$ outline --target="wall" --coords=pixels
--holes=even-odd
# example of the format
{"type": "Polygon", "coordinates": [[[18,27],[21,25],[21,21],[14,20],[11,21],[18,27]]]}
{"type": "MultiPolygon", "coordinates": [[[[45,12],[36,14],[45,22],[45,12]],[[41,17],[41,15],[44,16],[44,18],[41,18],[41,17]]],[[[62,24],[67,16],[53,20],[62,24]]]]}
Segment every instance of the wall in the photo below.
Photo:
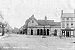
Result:
{"type": "Polygon", "coordinates": [[[51,33],[54,33],[55,28],[57,31],[57,36],[59,36],[61,32],[59,31],[61,31],[61,27],[57,26],[59,27],[52,27],[51,29],[51,33]]]}
{"type": "Polygon", "coordinates": [[[33,19],[29,21],[31,22],[28,23],[28,26],[35,26],[39,24],[33,19]],[[33,20],[33,24],[32,22],[33,20]]]}

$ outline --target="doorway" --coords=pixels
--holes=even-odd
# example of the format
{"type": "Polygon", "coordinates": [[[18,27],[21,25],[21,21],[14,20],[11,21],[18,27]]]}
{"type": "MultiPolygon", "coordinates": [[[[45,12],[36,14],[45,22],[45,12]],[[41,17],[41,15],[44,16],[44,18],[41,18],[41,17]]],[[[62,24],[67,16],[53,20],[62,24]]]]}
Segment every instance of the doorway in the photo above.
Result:
{"type": "Polygon", "coordinates": [[[66,31],[66,37],[69,37],[69,31],[66,31]]]}
{"type": "Polygon", "coordinates": [[[37,29],[37,35],[39,35],[39,29],[37,29]]]}
{"type": "Polygon", "coordinates": [[[54,32],[54,36],[57,36],[57,30],[55,28],[54,32]]]}
{"type": "Polygon", "coordinates": [[[43,35],[43,31],[44,30],[40,29],[40,35],[43,35]]]}
{"type": "Polygon", "coordinates": [[[49,35],[49,29],[47,29],[47,35],[49,35]]]}
{"type": "Polygon", "coordinates": [[[44,29],[43,35],[46,35],[46,29],[44,29]]]}
{"type": "Polygon", "coordinates": [[[33,35],[33,30],[31,28],[31,35],[33,35]]]}

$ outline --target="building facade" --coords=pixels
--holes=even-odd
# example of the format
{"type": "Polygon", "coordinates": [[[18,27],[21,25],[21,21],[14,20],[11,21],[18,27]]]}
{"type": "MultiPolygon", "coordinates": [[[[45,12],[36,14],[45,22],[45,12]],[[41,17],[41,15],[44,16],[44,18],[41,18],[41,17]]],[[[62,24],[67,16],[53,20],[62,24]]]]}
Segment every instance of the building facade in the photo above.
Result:
{"type": "Polygon", "coordinates": [[[74,9],[74,13],[63,13],[63,9],[61,12],[61,35],[65,37],[70,37],[75,36],[75,11],[74,9]]]}
{"type": "MultiPolygon", "coordinates": [[[[45,16],[45,19],[44,20],[37,20],[37,19],[35,19],[34,15],[32,15],[29,19],[26,20],[25,25],[23,27],[21,27],[21,30],[23,28],[23,30],[27,30],[27,35],[51,35],[54,34],[54,36],[56,36],[60,34],[60,28],[61,28],[61,25],[60,25],[61,23],[60,22],[54,22],[54,20],[47,20],[47,17],[45,16]]],[[[24,31],[23,31],[24,32],[24,31]]],[[[24,33],[23,33],[24,34],[24,33]]]]}
{"type": "Polygon", "coordinates": [[[57,36],[70,37],[74,37],[75,35],[75,11],[74,9],[74,13],[64,13],[62,9],[61,14],[61,18],[60,16],[61,22],[54,22],[54,20],[47,20],[47,19],[46,15],[44,20],[39,20],[35,19],[34,15],[33,15],[28,19],[26,21],[24,26],[22,27],[21,28],[23,35],[24,33],[24,32],[29,35],[53,35],[57,36]]]}

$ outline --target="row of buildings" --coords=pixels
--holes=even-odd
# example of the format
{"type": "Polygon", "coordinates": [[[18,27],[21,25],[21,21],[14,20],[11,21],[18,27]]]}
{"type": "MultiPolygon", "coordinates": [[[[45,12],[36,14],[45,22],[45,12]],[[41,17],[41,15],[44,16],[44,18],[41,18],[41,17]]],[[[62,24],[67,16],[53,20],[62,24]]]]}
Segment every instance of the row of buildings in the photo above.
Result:
{"type": "Polygon", "coordinates": [[[24,32],[29,35],[48,35],[61,36],[68,37],[75,36],[75,11],[74,9],[74,13],[63,13],[63,10],[61,10],[61,18],[60,16],[61,21],[59,22],[54,22],[54,20],[47,20],[47,19],[46,15],[44,20],[39,20],[35,19],[35,16],[33,15],[28,19],[26,21],[24,25],[25,26],[23,26],[19,29],[22,29],[22,33],[24,33],[24,32]]]}

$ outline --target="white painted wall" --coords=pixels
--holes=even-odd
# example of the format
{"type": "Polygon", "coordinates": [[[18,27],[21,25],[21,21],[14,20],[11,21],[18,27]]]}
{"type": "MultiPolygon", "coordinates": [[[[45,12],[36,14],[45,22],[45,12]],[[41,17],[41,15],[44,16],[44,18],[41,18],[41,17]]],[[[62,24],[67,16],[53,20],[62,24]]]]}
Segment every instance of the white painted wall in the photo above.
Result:
{"type": "Polygon", "coordinates": [[[74,19],[72,20],[70,17],[68,21],[70,22],[67,22],[67,18],[65,18],[64,21],[62,19],[61,20],[61,29],[64,22],[65,25],[65,29],[67,27],[67,23],[69,23],[69,28],[71,28],[72,27],[71,23],[72,23],[73,20],[73,24],[74,29],[75,27],[75,18],[72,18],[74,19]],[[63,22],[62,24],[62,20],[63,22]]]}

